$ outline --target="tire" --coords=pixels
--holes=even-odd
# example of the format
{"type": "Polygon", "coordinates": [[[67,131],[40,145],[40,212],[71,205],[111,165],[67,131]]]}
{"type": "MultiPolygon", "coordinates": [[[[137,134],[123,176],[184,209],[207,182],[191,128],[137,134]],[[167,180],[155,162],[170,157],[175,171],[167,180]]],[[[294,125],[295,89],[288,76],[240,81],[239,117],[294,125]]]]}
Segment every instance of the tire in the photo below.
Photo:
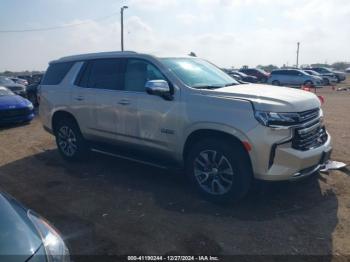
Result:
{"type": "Polygon", "coordinates": [[[248,193],[251,183],[253,175],[251,165],[249,160],[241,145],[229,143],[225,140],[212,139],[208,138],[198,142],[192,147],[187,155],[186,162],[186,172],[191,181],[194,185],[204,197],[211,201],[218,202],[234,202],[242,198],[248,193]]]}
{"type": "Polygon", "coordinates": [[[77,124],[74,120],[65,118],[60,120],[55,128],[56,145],[61,155],[65,160],[72,161],[78,161],[86,158],[87,154],[89,151],[88,145],[83,137],[77,124]]]}
{"type": "Polygon", "coordinates": [[[341,81],[339,77],[339,76],[336,75],[337,81],[337,83],[340,83],[341,81]]]}
{"type": "Polygon", "coordinates": [[[310,87],[314,86],[313,82],[310,80],[308,80],[304,82],[304,85],[308,86],[312,86],[310,87]]]}
{"type": "Polygon", "coordinates": [[[330,85],[330,80],[328,78],[324,78],[323,80],[325,85],[328,86],[330,85]]]}
{"type": "Polygon", "coordinates": [[[280,82],[277,80],[273,80],[272,83],[272,85],[279,86],[280,86],[280,82]]]}

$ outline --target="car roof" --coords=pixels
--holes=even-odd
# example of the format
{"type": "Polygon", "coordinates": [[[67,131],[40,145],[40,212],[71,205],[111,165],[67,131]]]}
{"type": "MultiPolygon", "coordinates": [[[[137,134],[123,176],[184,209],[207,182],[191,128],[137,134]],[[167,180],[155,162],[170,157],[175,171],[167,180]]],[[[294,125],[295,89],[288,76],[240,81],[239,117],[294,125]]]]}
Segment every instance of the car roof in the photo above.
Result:
{"type": "Polygon", "coordinates": [[[79,61],[86,60],[96,59],[105,58],[111,58],[127,56],[148,57],[155,57],[147,54],[143,54],[132,51],[113,51],[111,52],[106,52],[90,53],[67,56],[52,61],[49,63],[69,62],[79,61]]]}

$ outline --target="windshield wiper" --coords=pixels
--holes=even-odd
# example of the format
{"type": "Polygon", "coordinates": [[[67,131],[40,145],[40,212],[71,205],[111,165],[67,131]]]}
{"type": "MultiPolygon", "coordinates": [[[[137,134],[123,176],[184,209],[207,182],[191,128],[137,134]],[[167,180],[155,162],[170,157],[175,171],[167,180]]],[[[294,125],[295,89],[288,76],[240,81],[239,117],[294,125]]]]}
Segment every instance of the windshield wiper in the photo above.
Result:
{"type": "Polygon", "coordinates": [[[237,85],[237,83],[233,82],[231,83],[229,83],[224,85],[225,87],[237,85]]]}
{"type": "Polygon", "coordinates": [[[193,86],[193,88],[202,89],[215,89],[224,87],[225,86],[211,85],[198,85],[196,86],[197,85],[193,86]]]}

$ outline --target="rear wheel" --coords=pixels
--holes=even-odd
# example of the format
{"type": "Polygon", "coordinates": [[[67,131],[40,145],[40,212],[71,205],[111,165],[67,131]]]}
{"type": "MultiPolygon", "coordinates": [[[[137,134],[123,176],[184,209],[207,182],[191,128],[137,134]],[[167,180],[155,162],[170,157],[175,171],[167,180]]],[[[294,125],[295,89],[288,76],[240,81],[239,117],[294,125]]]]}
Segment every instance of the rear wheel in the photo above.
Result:
{"type": "Polygon", "coordinates": [[[280,82],[277,80],[273,80],[272,83],[272,85],[280,86],[280,82]]]}
{"type": "Polygon", "coordinates": [[[236,145],[223,140],[206,139],[195,144],[189,153],[186,162],[187,173],[195,186],[204,196],[210,200],[222,202],[233,201],[237,200],[246,195],[249,189],[252,177],[252,172],[249,160],[240,145],[236,145]]]}
{"type": "Polygon", "coordinates": [[[56,143],[60,153],[64,159],[71,161],[80,160],[87,156],[88,148],[87,143],[83,137],[78,126],[74,120],[70,119],[60,119],[55,129],[56,143]]]}
{"type": "Polygon", "coordinates": [[[323,80],[325,85],[328,85],[326,86],[330,85],[330,80],[328,78],[324,78],[323,80]]]}
{"type": "Polygon", "coordinates": [[[314,86],[313,82],[310,80],[308,80],[304,82],[304,85],[311,87],[314,86]]]}

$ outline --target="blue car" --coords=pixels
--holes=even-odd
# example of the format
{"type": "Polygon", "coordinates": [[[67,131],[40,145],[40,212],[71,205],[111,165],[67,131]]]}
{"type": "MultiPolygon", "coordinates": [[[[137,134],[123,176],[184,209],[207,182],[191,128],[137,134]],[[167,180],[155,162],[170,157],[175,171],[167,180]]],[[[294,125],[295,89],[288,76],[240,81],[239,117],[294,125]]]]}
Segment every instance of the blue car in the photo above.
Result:
{"type": "Polygon", "coordinates": [[[34,117],[34,107],[30,101],[20,96],[15,94],[8,89],[4,87],[0,87],[0,125],[8,124],[21,123],[26,123],[31,121],[34,117]]]}

